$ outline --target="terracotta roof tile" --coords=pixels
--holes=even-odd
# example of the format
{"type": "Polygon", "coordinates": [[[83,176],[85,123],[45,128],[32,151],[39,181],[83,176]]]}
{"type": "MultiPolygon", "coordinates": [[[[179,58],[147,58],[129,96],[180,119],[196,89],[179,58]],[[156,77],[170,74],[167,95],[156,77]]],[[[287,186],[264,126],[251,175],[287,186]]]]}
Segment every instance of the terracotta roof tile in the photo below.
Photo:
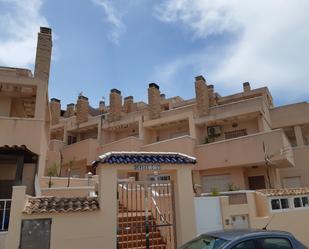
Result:
{"type": "Polygon", "coordinates": [[[292,196],[301,195],[305,195],[309,194],[309,187],[305,187],[303,188],[292,188],[274,189],[268,189],[258,190],[257,192],[263,193],[263,194],[271,197],[274,196],[292,196]]]}
{"type": "Polygon", "coordinates": [[[43,197],[29,197],[22,213],[28,214],[51,213],[75,212],[92,211],[99,209],[99,203],[97,197],[77,197],[73,198],[43,197]]]}

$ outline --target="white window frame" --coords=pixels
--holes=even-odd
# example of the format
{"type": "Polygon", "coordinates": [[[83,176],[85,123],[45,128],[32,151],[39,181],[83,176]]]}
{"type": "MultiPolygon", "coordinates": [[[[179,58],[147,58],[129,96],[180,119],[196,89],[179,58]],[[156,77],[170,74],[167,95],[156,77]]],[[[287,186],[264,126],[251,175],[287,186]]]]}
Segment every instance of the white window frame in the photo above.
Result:
{"type": "Polygon", "coordinates": [[[273,197],[269,198],[269,208],[271,212],[284,212],[294,210],[292,211],[298,210],[309,209],[309,195],[301,195],[297,196],[281,196],[273,197]],[[272,209],[272,203],[271,205],[272,200],[279,200],[279,203],[280,209],[272,209]],[[288,201],[289,208],[282,209],[281,199],[287,199],[288,201]],[[294,203],[294,199],[296,198],[300,198],[301,200],[301,207],[295,207],[294,203]],[[305,196],[308,200],[308,204],[307,206],[303,206],[303,202],[302,198],[304,198],[305,196]]]}
{"type": "Polygon", "coordinates": [[[276,197],[273,197],[269,199],[269,205],[271,212],[279,212],[286,211],[290,210],[294,208],[294,197],[293,199],[288,196],[280,196],[276,197]],[[272,200],[279,200],[279,203],[280,209],[272,209],[272,203],[271,205],[272,200]],[[287,199],[288,201],[288,203],[289,207],[287,208],[282,209],[284,208],[282,208],[281,199],[287,199]]]}

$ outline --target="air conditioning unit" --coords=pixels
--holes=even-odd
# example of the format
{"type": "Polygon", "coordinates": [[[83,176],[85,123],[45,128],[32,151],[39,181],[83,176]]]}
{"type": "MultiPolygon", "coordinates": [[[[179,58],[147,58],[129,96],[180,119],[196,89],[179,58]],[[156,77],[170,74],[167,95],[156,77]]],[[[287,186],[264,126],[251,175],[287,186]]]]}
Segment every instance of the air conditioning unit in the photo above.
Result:
{"type": "Polygon", "coordinates": [[[221,127],[219,126],[209,126],[211,127],[207,127],[208,138],[209,137],[213,137],[220,136],[221,134],[221,127]]]}

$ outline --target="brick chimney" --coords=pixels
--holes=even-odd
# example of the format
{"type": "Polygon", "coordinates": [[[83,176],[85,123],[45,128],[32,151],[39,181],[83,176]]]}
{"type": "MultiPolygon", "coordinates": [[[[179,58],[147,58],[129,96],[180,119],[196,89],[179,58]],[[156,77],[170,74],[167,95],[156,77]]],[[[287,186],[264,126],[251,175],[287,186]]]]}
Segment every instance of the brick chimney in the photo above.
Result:
{"type": "Polygon", "coordinates": [[[110,105],[108,119],[111,122],[120,120],[121,116],[122,102],[121,90],[120,92],[118,89],[111,89],[110,96],[110,105]]]}
{"type": "Polygon", "coordinates": [[[71,104],[67,104],[67,108],[65,114],[64,112],[64,117],[65,117],[67,118],[75,115],[75,110],[74,106],[75,107],[74,103],[69,103],[71,104]]]}
{"type": "Polygon", "coordinates": [[[104,99],[103,101],[102,99],[99,103],[99,110],[100,114],[102,114],[106,112],[106,107],[104,99]]]}
{"type": "Polygon", "coordinates": [[[49,79],[50,67],[51,60],[52,46],[52,30],[49,28],[45,27],[41,27],[38,36],[36,55],[35,64],[34,77],[46,81],[47,83],[49,79]]]}
{"type": "Polygon", "coordinates": [[[135,111],[134,100],[133,96],[128,96],[124,98],[123,110],[125,113],[129,113],[135,111]]]}
{"type": "Polygon", "coordinates": [[[79,123],[87,122],[88,120],[89,109],[89,105],[88,98],[82,95],[79,95],[78,98],[76,106],[76,123],[81,124],[79,123]]]}
{"type": "Polygon", "coordinates": [[[61,103],[59,99],[53,98],[52,98],[49,105],[50,105],[51,115],[51,124],[54,125],[59,123],[59,121],[61,113],[61,103]]]}
{"type": "Polygon", "coordinates": [[[246,93],[251,91],[251,87],[249,82],[244,82],[243,85],[243,91],[246,93]]]}
{"type": "Polygon", "coordinates": [[[158,85],[154,83],[150,83],[148,89],[148,104],[150,119],[156,119],[160,117],[161,107],[161,99],[159,87],[158,85]]]}
{"type": "Polygon", "coordinates": [[[209,110],[209,98],[208,91],[205,78],[202,76],[199,76],[195,77],[195,91],[196,95],[197,111],[199,115],[200,116],[204,116],[208,114],[209,110]]]}
{"type": "Polygon", "coordinates": [[[214,106],[217,105],[217,101],[214,90],[214,85],[208,85],[207,87],[209,100],[209,104],[210,106],[214,106]]]}

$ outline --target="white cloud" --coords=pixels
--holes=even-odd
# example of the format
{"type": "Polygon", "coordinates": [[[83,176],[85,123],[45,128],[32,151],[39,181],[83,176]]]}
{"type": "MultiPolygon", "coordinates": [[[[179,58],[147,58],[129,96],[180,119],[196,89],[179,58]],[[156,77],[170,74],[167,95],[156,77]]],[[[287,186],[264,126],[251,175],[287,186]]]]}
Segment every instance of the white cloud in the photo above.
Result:
{"type": "Polygon", "coordinates": [[[28,67],[34,64],[37,38],[37,34],[40,26],[48,26],[46,18],[41,15],[40,10],[42,4],[42,0],[25,0],[21,1],[17,0],[0,0],[2,7],[8,9],[0,18],[0,64],[2,65],[16,67],[28,67]]]}
{"type": "MultiPolygon", "coordinates": [[[[222,35],[232,34],[237,36],[233,43],[228,43],[224,49],[228,52],[221,58],[216,58],[216,67],[207,72],[214,84],[218,82],[228,82],[230,87],[248,80],[254,82],[254,86],[267,85],[273,90],[295,97],[309,95],[309,56],[309,16],[307,12],[309,8],[309,0],[275,0],[271,1],[267,0],[252,1],[238,0],[194,0],[165,0],[156,7],[155,16],[163,22],[181,24],[192,32],[196,39],[204,39],[213,37],[217,39],[222,35]]],[[[206,56],[209,61],[214,58],[206,56]]]]}
{"type": "Polygon", "coordinates": [[[120,16],[119,11],[117,12],[109,0],[92,0],[93,2],[94,3],[102,7],[103,10],[105,14],[106,23],[107,22],[112,25],[113,29],[112,30],[109,34],[108,37],[114,44],[119,45],[119,41],[120,37],[125,31],[125,26],[122,21],[121,18],[121,14],[120,16]]]}

